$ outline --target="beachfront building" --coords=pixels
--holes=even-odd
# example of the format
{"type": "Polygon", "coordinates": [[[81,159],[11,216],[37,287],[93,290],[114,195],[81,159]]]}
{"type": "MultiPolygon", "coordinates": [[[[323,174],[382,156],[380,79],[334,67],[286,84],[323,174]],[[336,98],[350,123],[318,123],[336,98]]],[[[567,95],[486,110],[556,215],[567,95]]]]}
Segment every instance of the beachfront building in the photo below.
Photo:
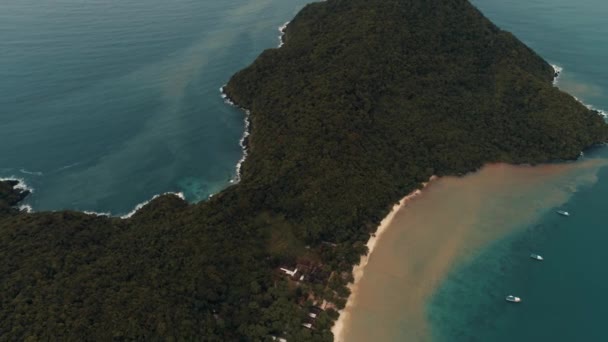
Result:
{"type": "Polygon", "coordinates": [[[284,272],[286,274],[291,277],[294,277],[298,271],[298,270],[297,266],[294,270],[290,270],[286,268],[281,267],[280,270],[284,272]]]}

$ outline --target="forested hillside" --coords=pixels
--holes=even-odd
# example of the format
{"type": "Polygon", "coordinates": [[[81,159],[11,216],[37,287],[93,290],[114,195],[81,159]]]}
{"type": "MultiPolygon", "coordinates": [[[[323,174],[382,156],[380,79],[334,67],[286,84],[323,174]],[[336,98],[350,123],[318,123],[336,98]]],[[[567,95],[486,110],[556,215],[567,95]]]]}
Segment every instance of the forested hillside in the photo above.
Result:
{"type": "Polygon", "coordinates": [[[216,341],[270,341],[274,335],[292,341],[332,341],[330,326],[349,293],[347,287],[353,265],[366,250],[365,242],[392,205],[431,176],[472,172],[486,162],[536,163],[576,158],[582,149],[607,140],[608,128],[601,117],[552,85],[553,68],[511,34],[500,30],[465,0],[331,0],[306,6],[287,27],[284,47],[263,52],[252,65],[233,76],[224,91],[237,105],[251,109],[251,133],[241,182],[202,203],[190,205],[175,196],[161,196],[128,219],[98,217],[70,211],[28,214],[7,209],[23,197],[13,190],[13,184],[0,185],[0,301],[0,340],[21,340],[29,338],[60,340],[145,340],[168,339],[216,341]],[[310,271],[305,278],[288,278],[279,268],[305,264],[310,271]],[[325,308],[313,319],[308,315],[316,305],[325,308]]]}

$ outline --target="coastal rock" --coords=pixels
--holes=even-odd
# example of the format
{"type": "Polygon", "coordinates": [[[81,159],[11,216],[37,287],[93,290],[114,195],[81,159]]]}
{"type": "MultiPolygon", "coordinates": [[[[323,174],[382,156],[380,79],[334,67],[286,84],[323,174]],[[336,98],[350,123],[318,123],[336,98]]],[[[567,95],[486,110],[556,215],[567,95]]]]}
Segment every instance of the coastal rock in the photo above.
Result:
{"type": "Polygon", "coordinates": [[[0,182],[0,213],[18,212],[18,210],[13,208],[23,200],[30,194],[29,190],[19,188],[20,181],[16,180],[5,180],[0,182]]]}

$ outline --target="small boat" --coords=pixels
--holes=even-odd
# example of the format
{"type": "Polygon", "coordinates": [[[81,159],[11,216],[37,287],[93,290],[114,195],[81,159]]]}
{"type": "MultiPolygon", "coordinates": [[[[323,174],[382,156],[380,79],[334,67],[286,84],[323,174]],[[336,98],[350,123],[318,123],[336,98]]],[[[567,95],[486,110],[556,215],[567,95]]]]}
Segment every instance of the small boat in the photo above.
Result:
{"type": "Polygon", "coordinates": [[[530,258],[540,261],[543,261],[544,260],[543,257],[537,254],[532,253],[531,255],[530,253],[530,258]]]}
{"type": "Polygon", "coordinates": [[[506,301],[510,302],[517,303],[521,302],[521,298],[511,295],[508,295],[506,298],[506,301]]]}
{"type": "Polygon", "coordinates": [[[558,210],[557,213],[563,216],[570,216],[569,212],[560,210],[558,210]]]}

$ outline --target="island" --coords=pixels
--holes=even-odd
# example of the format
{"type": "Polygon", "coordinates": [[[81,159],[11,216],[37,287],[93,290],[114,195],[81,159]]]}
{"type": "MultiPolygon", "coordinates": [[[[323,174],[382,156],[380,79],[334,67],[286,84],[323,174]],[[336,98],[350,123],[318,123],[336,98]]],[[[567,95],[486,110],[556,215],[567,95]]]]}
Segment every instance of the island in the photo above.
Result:
{"type": "Polygon", "coordinates": [[[43,339],[91,340],[320,341],[333,341],[331,328],[348,298],[353,267],[367,251],[366,243],[394,204],[432,176],[459,175],[476,170],[486,163],[499,162],[532,164],[576,159],[582,150],[607,141],[608,128],[603,118],[551,84],[556,74],[551,66],[511,34],[496,27],[466,0],[332,0],[306,5],[286,27],[283,46],[265,51],[248,67],[233,76],[223,90],[232,103],[247,110],[250,122],[246,161],[242,164],[240,181],[204,202],[190,205],[175,195],[159,196],[127,219],[68,211],[27,213],[14,208],[27,194],[15,188],[16,182],[0,182],[0,336],[11,340],[43,339]]]}

